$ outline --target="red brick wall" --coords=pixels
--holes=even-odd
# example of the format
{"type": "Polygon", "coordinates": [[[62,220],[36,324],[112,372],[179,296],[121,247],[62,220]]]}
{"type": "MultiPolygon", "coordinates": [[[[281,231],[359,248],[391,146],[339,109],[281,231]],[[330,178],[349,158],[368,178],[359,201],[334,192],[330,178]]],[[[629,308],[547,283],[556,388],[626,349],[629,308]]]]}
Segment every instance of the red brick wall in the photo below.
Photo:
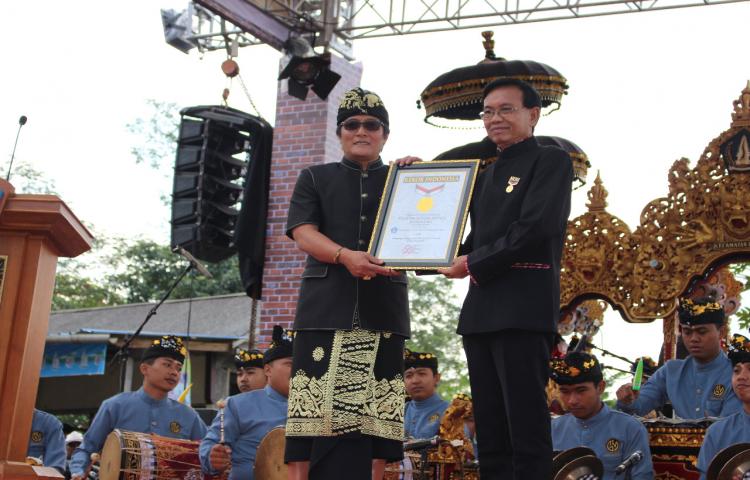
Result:
{"type": "Polygon", "coordinates": [[[302,268],[306,257],[285,234],[286,218],[291,195],[300,170],[310,165],[340,161],[341,155],[339,141],[335,134],[335,122],[339,101],[344,92],[360,84],[362,69],[361,63],[353,64],[332,55],[332,70],[343,76],[326,100],[321,100],[311,90],[305,102],[288,95],[286,81],[279,82],[273,144],[270,193],[264,273],[263,297],[260,307],[258,345],[264,347],[269,343],[273,326],[278,324],[290,329],[293,323],[302,268]]]}

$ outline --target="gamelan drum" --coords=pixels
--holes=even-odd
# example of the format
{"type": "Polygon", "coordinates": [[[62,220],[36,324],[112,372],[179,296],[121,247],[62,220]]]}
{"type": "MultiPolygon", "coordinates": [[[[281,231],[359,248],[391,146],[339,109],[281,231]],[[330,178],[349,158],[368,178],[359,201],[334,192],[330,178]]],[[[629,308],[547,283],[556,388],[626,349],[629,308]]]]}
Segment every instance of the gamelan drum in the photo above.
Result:
{"type": "Polygon", "coordinates": [[[556,454],[553,459],[553,480],[578,480],[581,478],[602,478],[603,474],[603,465],[592,450],[584,447],[576,447],[556,454]]]}
{"type": "Polygon", "coordinates": [[[713,423],[714,419],[703,419],[689,420],[659,418],[657,419],[641,419],[649,434],[649,442],[655,478],[677,478],[685,480],[696,480],[700,479],[700,473],[695,465],[707,428],[713,423]]]}
{"type": "Polygon", "coordinates": [[[107,436],[101,455],[99,475],[100,480],[144,480],[149,479],[170,480],[177,479],[194,480],[222,478],[227,475],[213,476],[202,473],[199,458],[199,441],[186,440],[169,438],[153,434],[149,434],[119,430],[115,430],[107,436]]]}
{"type": "Polygon", "coordinates": [[[276,427],[266,434],[259,445],[257,450],[254,468],[254,475],[257,480],[287,480],[287,467],[284,462],[285,440],[285,427],[276,427]]]}
{"type": "Polygon", "coordinates": [[[384,480],[414,480],[414,474],[419,472],[415,472],[414,466],[409,456],[407,454],[401,462],[395,462],[387,464],[385,468],[384,480]]]}

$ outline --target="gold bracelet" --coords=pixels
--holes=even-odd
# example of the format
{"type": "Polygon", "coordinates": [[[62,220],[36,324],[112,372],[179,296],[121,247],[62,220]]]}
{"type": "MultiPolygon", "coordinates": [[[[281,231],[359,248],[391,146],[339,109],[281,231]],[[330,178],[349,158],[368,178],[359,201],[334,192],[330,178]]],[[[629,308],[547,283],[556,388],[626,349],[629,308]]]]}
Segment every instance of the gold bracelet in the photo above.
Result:
{"type": "Polygon", "coordinates": [[[338,248],[333,257],[333,262],[334,264],[338,264],[339,263],[338,261],[343,249],[346,247],[344,247],[343,246],[338,248]]]}

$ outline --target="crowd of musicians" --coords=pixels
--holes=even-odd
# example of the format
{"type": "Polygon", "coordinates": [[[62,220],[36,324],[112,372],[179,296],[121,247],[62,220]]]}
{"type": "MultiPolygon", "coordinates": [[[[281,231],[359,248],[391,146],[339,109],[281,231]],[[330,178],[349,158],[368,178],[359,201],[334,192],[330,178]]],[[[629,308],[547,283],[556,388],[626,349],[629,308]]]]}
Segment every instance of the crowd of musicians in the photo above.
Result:
{"type": "MultiPolygon", "coordinates": [[[[410,333],[407,277],[366,252],[388,172],[379,155],[390,134],[390,118],[381,97],[358,87],[343,95],[335,126],[344,156],[341,162],[307,167],[301,171],[289,205],[287,234],[308,257],[302,276],[293,334],[275,326],[271,346],[265,351],[238,351],[236,356],[239,393],[227,399],[208,428],[193,409],[167,397],[178,381],[186,351],[181,339],[169,336],[158,339],[146,350],[139,368],[144,378],[141,390],[119,394],[103,403],[84,436],[68,439],[79,446],[66,456],[59,422],[47,414],[36,412],[28,453],[80,480],[88,474],[91,454],[100,451],[108,433],[118,429],[200,441],[200,467],[208,474],[227,472],[232,479],[252,479],[256,450],[267,432],[278,426],[286,427],[285,461],[290,479],[382,479],[386,464],[403,460],[405,439],[434,437],[449,403],[435,392],[440,379],[437,352],[410,352],[405,345],[410,333]]],[[[726,354],[721,345],[728,333],[723,308],[712,299],[681,300],[679,307],[680,332],[688,357],[665,362],[643,384],[618,387],[615,409],[602,403],[605,387],[600,362],[584,348],[553,354],[559,307],[560,260],[570,206],[572,164],[564,150],[539,145],[533,133],[540,116],[541,99],[533,88],[520,80],[500,79],[486,86],[481,116],[489,139],[497,145],[498,157],[476,180],[470,211],[471,230],[452,265],[437,271],[448,278],[470,278],[470,287],[462,307],[457,329],[466,353],[475,417],[466,423],[466,438],[475,443],[481,479],[536,480],[551,478],[553,452],[583,445],[593,450],[604,466],[604,479],[615,479],[615,468],[630,463],[628,475],[637,480],[654,477],[646,430],[638,418],[670,404],[675,416],[686,419],[719,417],[708,431],[696,466],[704,473],[716,452],[731,444],[750,441],[750,341],[735,334],[726,354]],[[564,414],[551,418],[547,394],[550,378],[556,386],[564,414]],[[643,453],[640,462],[631,461],[635,452],[643,453]]],[[[404,167],[421,159],[405,156],[397,161],[404,167]]],[[[467,153],[454,148],[451,158],[466,158],[467,153]]]]}

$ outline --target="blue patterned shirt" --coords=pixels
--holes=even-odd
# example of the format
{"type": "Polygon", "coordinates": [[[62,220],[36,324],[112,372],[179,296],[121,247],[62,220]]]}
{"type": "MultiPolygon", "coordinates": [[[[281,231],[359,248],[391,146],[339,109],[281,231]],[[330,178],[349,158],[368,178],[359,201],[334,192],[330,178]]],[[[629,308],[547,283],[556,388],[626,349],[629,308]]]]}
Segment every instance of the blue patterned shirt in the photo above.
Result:
{"type": "Polygon", "coordinates": [[[694,419],[708,417],[725,417],[733,414],[742,409],[741,403],[736,397],[731,387],[732,365],[726,354],[722,351],[715,359],[705,364],[699,363],[691,357],[681,360],[671,360],[656,371],[642,387],[638,398],[630,405],[625,405],[618,401],[617,408],[623,412],[636,414],[642,416],[670,401],[677,416],[684,419],[694,419]]]}
{"type": "Polygon", "coordinates": [[[624,413],[612,410],[604,404],[601,410],[592,417],[586,420],[579,419],[570,413],[552,420],[552,432],[553,450],[562,451],[581,446],[590,448],[603,463],[604,471],[603,480],[612,480],[625,478],[621,475],[616,477],[615,469],[632,454],[639,449],[643,454],[643,459],[630,469],[631,480],[652,480],[654,475],[647,430],[639,421],[624,413]]]}
{"type": "Polygon", "coordinates": [[[438,434],[441,419],[449,403],[441,398],[436,392],[430,397],[422,401],[412,400],[407,403],[405,409],[404,423],[405,433],[407,438],[416,438],[425,439],[430,438],[438,434]]]}
{"type": "Polygon", "coordinates": [[[700,480],[705,480],[707,471],[714,456],[722,450],[734,444],[750,442],[750,414],[743,409],[735,414],[721,419],[708,428],[705,438],[698,457],[697,467],[701,472],[700,480]]]}
{"type": "Polygon", "coordinates": [[[40,410],[34,409],[27,455],[33,457],[41,459],[44,466],[56,468],[63,474],[65,471],[66,461],[65,438],[63,433],[62,424],[55,416],[40,410]]]}
{"type": "Polygon", "coordinates": [[[72,475],[82,474],[90,462],[91,453],[100,452],[109,433],[116,429],[144,433],[151,433],[171,438],[199,440],[206,434],[206,426],[195,410],[170,398],[159,400],[151,398],[142,388],[137,391],[121,393],[104,401],[84,437],[82,444],[75,450],[70,463],[70,470],[72,475]]]}
{"type": "MultiPolygon", "coordinates": [[[[253,471],[257,448],[267,433],[276,427],[285,425],[287,416],[287,398],[275,391],[269,384],[262,389],[243,393],[229,397],[224,410],[224,443],[231,448],[231,470],[229,480],[254,480],[254,471],[253,471]]],[[[217,415],[211,425],[207,434],[200,444],[200,459],[203,471],[212,474],[218,474],[210,465],[210,452],[213,447],[220,442],[220,430],[221,424],[220,415],[217,415]]]]}

